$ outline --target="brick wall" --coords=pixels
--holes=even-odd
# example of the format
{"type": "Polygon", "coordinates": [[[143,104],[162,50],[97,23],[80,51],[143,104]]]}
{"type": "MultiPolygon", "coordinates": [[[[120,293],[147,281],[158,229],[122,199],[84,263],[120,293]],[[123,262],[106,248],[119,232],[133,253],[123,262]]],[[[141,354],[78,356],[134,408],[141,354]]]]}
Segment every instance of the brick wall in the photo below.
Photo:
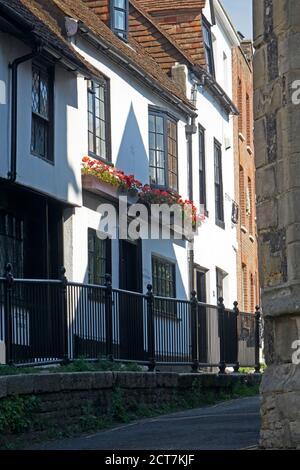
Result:
{"type": "Polygon", "coordinates": [[[253,143],[253,78],[251,56],[248,42],[243,47],[249,60],[247,60],[241,49],[236,47],[233,51],[233,98],[240,112],[240,116],[234,118],[235,175],[235,184],[236,200],[240,208],[238,228],[238,244],[237,267],[238,289],[238,300],[240,309],[247,311],[254,311],[256,305],[260,303],[257,247],[256,220],[255,161],[253,143]]]}

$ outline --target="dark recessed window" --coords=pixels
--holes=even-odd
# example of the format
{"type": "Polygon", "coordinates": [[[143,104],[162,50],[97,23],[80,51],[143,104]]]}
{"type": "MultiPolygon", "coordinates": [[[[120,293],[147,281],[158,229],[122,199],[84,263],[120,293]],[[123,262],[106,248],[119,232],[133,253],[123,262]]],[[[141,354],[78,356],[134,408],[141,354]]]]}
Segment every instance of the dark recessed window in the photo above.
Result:
{"type": "Polygon", "coordinates": [[[96,230],[88,229],[88,283],[102,286],[105,285],[105,274],[111,274],[111,240],[107,239],[103,240],[98,237],[96,230]]]}
{"type": "Polygon", "coordinates": [[[215,206],[216,224],[225,229],[224,216],[224,209],[223,186],[222,163],[222,151],[221,146],[215,139],[214,146],[214,156],[215,178],[215,206]]]}
{"type": "Polygon", "coordinates": [[[103,83],[98,83],[94,81],[88,81],[88,141],[89,155],[99,159],[110,161],[110,122],[109,99],[109,81],[103,81],[103,83]]]}
{"type": "Polygon", "coordinates": [[[202,17],[203,39],[204,43],[205,59],[206,59],[207,71],[213,76],[215,76],[214,58],[213,49],[213,44],[211,31],[211,27],[208,21],[203,17],[202,17]]]}
{"type": "Polygon", "coordinates": [[[149,154],[150,184],[157,187],[171,189],[169,190],[178,191],[178,167],[177,144],[177,122],[165,113],[151,110],[149,114],[149,154]]]}
{"type": "Polygon", "coordinates": [[[111,0],[111,27],[115,34],[123,40],[127,41],[128,37],[128,11],[129,7],[128,4],[128,0],[111,0]]]}
{"type": "Polygon", "coordinates": [[[157,314],[165,314],[169,315],[176,316],[176,302],[167,299],[168,298],[172,299],[176,298],[176,268],[175,264],[157,256],[152,256],[152,272],[153,292],[155,296],[164,297],[165,299],[155,299],[154,307],[157,314]]]}
{"type": "Polygon", "coordinates": [[[202,205],[205,211],[207,210],[206,189],[206,166],[205,143],[205,129],[201,126],[199,124],[199,174],[200,196],[200,205],[202,205]]]}
{"type": "Polygon", "coordinates": [[[52,162],[54,159],[53,150],[53,68],[49,68],[34,64],[32,71],[32,124],[31,147],[31,153],[52,162]]]}
{"type": "Polygon", "coordinates": [[[2,271],[7,263],[11,263],[13,268],[13,273],[16,278],[24,278],[24,222],[21,217],[7,211],[0,209],[0,264],[2,271]]]}

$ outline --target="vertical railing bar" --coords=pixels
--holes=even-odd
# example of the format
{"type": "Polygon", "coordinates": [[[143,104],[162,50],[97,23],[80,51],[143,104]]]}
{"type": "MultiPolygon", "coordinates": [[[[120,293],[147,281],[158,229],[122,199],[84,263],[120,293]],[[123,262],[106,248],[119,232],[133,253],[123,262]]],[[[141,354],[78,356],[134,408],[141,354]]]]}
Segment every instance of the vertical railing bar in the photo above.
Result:
{"type": "Polygon", "coordinates": [[[225,339],[226,341],[225,334],[225,324],[224,326],[225,320],[225,309],[224,300],[221,296],[218,300],[218,322],[220,329],[219,333],[220,335],[220,354],[219,373],[221,374],[225,374],[226,366],[226,354],[225,339]]]}

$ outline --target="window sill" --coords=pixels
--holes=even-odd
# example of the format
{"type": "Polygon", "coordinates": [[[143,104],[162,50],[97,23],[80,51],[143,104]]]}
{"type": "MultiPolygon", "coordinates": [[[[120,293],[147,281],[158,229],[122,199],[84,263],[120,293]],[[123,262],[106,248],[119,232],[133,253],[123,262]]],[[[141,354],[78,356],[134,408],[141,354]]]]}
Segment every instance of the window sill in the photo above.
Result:
{"type": "Polygon", "coordinates": [[[51,160],[41,156],[38,154],[32,151],[31,150],[31,155],[38,158],[46,163],[51,164],[49,165],[55,166],[54,158],[53,161],[51,158],[51,160]]]}
{"type": "Polygon", "coordinates": [[[216,220],[216,225],[220,228],[224,230],[225,230],[225,223],[224,221],[216,220]]]}
{"type": "Polygon", "coordinates": [[[113,166],[113,162],[112,164],[111,159],[106,159],[101,157],[97,155],[92,152],[88,152],[88,156],[98,161],[102,162],[107,165],[109,166],[113,166]]]}
{"type": "Polygon", "coordinates": [[[160,191],[164,191],[169,193],[173,195],[177,195],[178,194],[178,190],[171,189],[170,187],[166,186],[162,186],[153,184],[149,184],[150,188],[153,189],[159,189],[160,191]]]}

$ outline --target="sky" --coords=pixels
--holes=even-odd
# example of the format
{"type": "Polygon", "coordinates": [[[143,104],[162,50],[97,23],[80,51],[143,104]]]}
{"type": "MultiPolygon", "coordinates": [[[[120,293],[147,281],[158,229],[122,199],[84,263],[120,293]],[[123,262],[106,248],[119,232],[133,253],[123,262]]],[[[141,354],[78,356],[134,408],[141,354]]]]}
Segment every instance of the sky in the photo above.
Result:
{"type": "Polygon", "coordinates": [[[229,15],[235,28],[243,34],[247,38],[252,38],[253,34],[252,33],[252,0],[220,0],[229,15]]]}

